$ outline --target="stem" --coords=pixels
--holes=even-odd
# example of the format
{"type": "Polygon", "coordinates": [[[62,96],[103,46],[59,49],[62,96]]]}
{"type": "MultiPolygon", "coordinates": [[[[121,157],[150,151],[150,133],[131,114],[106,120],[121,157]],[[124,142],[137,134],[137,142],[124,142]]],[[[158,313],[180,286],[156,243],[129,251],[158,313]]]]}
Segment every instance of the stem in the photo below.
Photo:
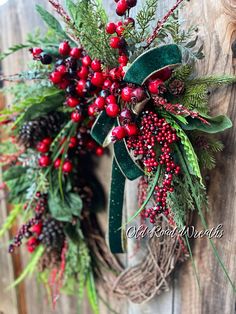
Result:
{"type": "Polygon", "coordinates": [[[153,32],[151,36],[147,39],[147,46],[146,44],[145,49],[149,47],[158,35],[160,30],[162,29],[164,25],[167,21],[168,19],[174,12],[178,7],[184,0],[178,0],[176,3],[167,13],[162,19],[158,21],[156,27],[155,27],[153,32]]]}

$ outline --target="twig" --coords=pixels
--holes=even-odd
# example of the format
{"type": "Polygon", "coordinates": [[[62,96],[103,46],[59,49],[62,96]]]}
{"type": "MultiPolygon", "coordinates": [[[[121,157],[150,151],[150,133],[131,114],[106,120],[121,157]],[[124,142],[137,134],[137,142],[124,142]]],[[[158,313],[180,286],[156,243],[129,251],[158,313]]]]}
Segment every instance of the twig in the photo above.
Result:
{"type": "Polygon", "coordinates": [[[145,49],[149,47],[158,35],[160,30],[162,29],[168,19],[174,12],[178,7],[184,0],[178,0],[176,3],[167,13],[162,19],[158,21],[156,26],[152,34],[147,40],[147,46],[146,44],[145,49]]]}

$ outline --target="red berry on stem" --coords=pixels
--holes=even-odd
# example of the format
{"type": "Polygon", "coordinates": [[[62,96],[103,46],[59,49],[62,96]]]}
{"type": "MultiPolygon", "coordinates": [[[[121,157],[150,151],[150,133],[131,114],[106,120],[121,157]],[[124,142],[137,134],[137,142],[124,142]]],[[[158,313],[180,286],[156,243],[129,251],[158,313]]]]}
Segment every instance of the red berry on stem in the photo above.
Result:
{"type": "Polygon", "coordinates": [[[146,97],[147,99],[147,95],[146,93],[142,87],[137,87],[139,88],[134,89],[132,93],[132,97],[135,98],[136,101],[139,102],[143,101],[146,97]]]}
{"type": "Polygon", "coordinates": [[[150,93],[154,94],[158,94],[162,89],[164,86],[163,81],[159,79],[155,79],[157,80],[151,81],[148,83],[148,89],[150,92],[150,93]]]}
{"type": "Polygon", "coordinates": [[[68,106],[72,108],[77,106],[77,104],[78,106],[80,102],[77,98],[73,97],[68,97],[66,102],[68,106]]]}
{"type": "Polygon", "coordinates": [[[135,7],[137,3],[137,0],[126,0],[127,6],[130,8],[135,7]]]}
{"type": "Polygon", "coordinates": [[[65,74],[67,71],[67,67],[65,65],[61,65],[57,67],[56,70],[62,74],[65,74]]]}
{"type": "Polygon", "coordinates": [[[80,122],[82,119],[82,114],[80,112],[76,111],[72,112],[71,116],[71,120],[76,123],[80,122]]]}
{"type": "Polygon", "coordinates": [[[41,153],[47,153],[49,150],[49,145],[48,145],[43,142],[39,142],[37,145],[36,149],[41,153]]]}
{"type": "Polygon", "coordinates": [[[102,156],[104,153],[104,148],[102,147],[97,147],[95,152],[97,156],[102,156]]]}
{"type": "Polygon", "coordinates": [[[92,61],[91,66],[92,70],[96,72],[98,72],[102,71],[102,65],[100,60],[96,59],[92,61]]]}
{"type": "Polygon", "coordinates": [[[89,74],[89,70],[87,66],[82,66],[78,72],[77,71],[77,76],[81,79],[87,79],[89,74]]]}
{"type": "Polygon", "coordinates": [[[90,66],[92,61],[90,57],[91,56],[86,55],[86,56],[82,58],[82,63],[83,65],[88,67],[89,66],[90,66]]]}
{"type": "Polygon", "coordinates": [[[54,167],[57,169],[60,167],[61,163],[61,159],[59,158],[57,158],[54,163],[54,167]]]}
{"type": "Polygon", "coordinates": [[[134,136],[138,134],[138,129],[136,125],[137,124],[127,124],[129,125],[125,125],[125,130],[127,134],[127,136],[132,137],[130,136],[134,136]]]}
{"type": "Polygon", "coordinates": [[[110,47],[114,49],[118,49],[120,44],[120,38],[118,37],[112,37],[110,40],[110,47]]]}
{"type": "Polygon", "coordinates": [[[73,166],[71,162],[69,161],[65,161],[62,167],[62,171],[65,173],[69,173],[72,172],[73,168],[73,166]]]}
{"type": "Polygon", "coordinates": [[[98,107],[94,104],[91,104],[88,108],[88,115],[90,116],[94,116],[96,114],[97,110],[98,107]]]}
{"type": "Polygon", "coordinates": [[[113,84],[111,80],[110,79],[106,79],[103,84],[103,88],[106,89],[110,89],[110,88],[112,85],[113,84]]]}
{"type": "Polygon", "coordinates": [[[76,147],[77,143],[77,141],[76,137],[71,137],[70,140],[69,147],[72,148],[76,147]]]}
{"type": "Polygon", "coordinates": [[[130,123],[132,120],[132,112],[128,109],[123,109],[120,114],[120,123],[123,125],[130,123]]]}
{"type": "Polygon", "coordinates": [[[126,55],[121,55],[120,57],[119,55],[118,61],[121,65],[126,66],[128,62],[129,59],[128,58],[126,55]]]}
{"type": "Polygon", "coordinates": [[[51,138],[45,138],[42,140],[42,144],[43,143],[49,146],[50,144],[51,146],[52,140],[51,138]]]}
{"type": "Polygon", "coordinates": [[[115,103],[111,103],[113,104],[109,104],[106,108],[106,114],[109,116],[114,118],[117,117],[120,111],[120,110],[119,106],[115,103]]]}
{"type": "Polygon", "coordinates": [[[103,73],[99,72],[95,72],[91,80],[91,82],[94,86],[99,87],[101,87],[102,86],[104,82],[104,78],[103,73]]]}
{"type": "Polygon", "coordinates": [[[30,49],[30,51],[33,55],[35,57],[39,56],[43,51],[42,49],[38,47],[33,47],[35,48],[30,49]]]}
{"type": "Polygon", "coordinates": [[[40,157],[39,160],[39,166],[42,167],[47,167],[51,164],[51,160],[50,159],[47,155],[44,155],[40,157]]]}
{"type": "Polygon", "coordinates": [[[107,24],[106,27],[106,32],[109,34],[114,34],[116,31],[116,24],[111,22],[107,24]]]}
{"type": "Polygon", "coordinates": [[[125,128],[121,126],[119,126],[115,127],[112,131],[112,136],[113,140],[120,140],[124,138],[125,138],[126,134],[126,132],[125,128]]]}
{"type": "Polygon", "coordinates": [[[76,86],[76,90],[78,94],[82,95],[86,90],[86,81],[83,79],[79,80],[79,81],[76,86]]]}
{"type": "Polygon", "coordinates": [[[55,71],[57,72],[52,72],[50,76],[50,79],[52,83],[57,84],[61,82],[63,74],[62,76],[62,73],[55,71]]]}
{"type": "Polygon", "coordinates": [[[123,33],[125,28],[123,27],[125,26],[121,25],[116,28],[116,32],[118,36],[122,36],[123,33]]]}
{"type": "Polygon", "coordinates": [[[109,104],[116,103],[117,101],[115,96],[113,95],[108,95],[110,96],[106,97],[106,103],[109,104]]]}
{"type": "Polygon", "coordinates": [[[133,18],[129,17],[125,19],[124,24],[124,25],[128,26],[127,25],[131,24],[133,27],[135,24],[135,20],[133,18]]]}
{"type": "Polygon", "coordinates": [[[96,105],[98,109],[103,110],[105,108],[106,102],[105,98],[100,96],[101,97],[97,97],[97,99],[95,101],[95,105],[96,105]]]}
{"type": "Polygon", "coordinates": [[[80,58],[82,53],[82,49],[78,48],[79,47],[75,47],[71,49],[70,54],[71,57],[78,59],[80,58]]]}
{"type": "Polygon", "coordinates": [[[69,55],[71,48],[68,42],[69,41],[66,41],[62,42],[59,46],[59,52],[62,56],[66,56],[69,55]]]}
{"type": "Polygon", "coordinates": [[[42,228],[42,223],[37,223],[39,224],[36,224],[31,227],[31,231],[34,233],[35,233],[39,236],[41,234],[42,228]]]}
{"type": "Polygon", "coordinates": [[[134,89],[130,87],[126,86],[128,87],[123,88],[121,94],[121,98],[126,102],[131,102],[132,98],[132,94],[134,89]]]}
{"type": "Polygon", "coordinates": [[[117,3],[116,11],[117,15],[122,16],[125,14],[128,8],[128,6],[126,0],[119,0],[117,3]]]}

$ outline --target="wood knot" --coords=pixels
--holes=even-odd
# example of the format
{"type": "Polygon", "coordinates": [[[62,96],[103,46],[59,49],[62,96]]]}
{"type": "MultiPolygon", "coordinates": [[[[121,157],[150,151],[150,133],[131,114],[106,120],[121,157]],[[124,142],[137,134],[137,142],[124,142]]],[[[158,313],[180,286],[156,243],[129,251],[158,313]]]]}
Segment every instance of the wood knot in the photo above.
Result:
{"type": "Polygon", "coordinates": [[[236,58],[236,39],[235,39],[232,44],[231,47],[233,54],[233,58],[236,58]]]}

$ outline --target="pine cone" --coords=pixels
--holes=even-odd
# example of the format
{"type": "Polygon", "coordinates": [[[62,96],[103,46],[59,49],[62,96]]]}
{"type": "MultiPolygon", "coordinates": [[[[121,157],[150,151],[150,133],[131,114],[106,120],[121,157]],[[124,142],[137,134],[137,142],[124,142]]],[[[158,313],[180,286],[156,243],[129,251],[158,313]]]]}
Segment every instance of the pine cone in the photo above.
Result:
{"type": "Polygon", "coordinates": [[[175,79],[170,83],[168,88],[170,93],[176,96],[183,94],[185,89],[185,85],[184,82],[178,79],[175,79]]]}
{"type": "Polygon", "coordinates": [[[46,137],[52,137],[60,131],[63,125],[65,120],[65,116],[63,113],[59,112],[52,112],[54,113],[49,113],[48,115],[38,118],[34,120],[25,122],[22,127],[19,133],[19,137],[18,139],[19,143],[24,145],[26,147],[35,147],[37,143],[41,140],[46,137]]]}

